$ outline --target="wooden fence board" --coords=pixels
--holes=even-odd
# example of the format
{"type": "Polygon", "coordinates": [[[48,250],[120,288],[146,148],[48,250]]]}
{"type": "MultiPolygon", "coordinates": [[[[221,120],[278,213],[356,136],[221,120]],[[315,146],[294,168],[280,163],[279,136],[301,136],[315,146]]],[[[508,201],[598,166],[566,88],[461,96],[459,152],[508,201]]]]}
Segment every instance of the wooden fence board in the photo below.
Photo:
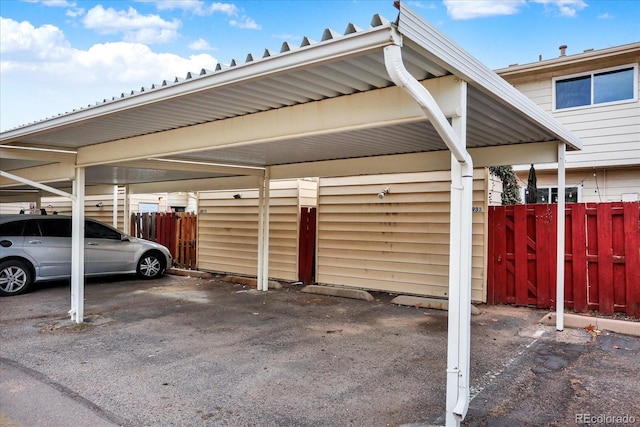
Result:
{"type": "MultiPolygon", "coordinates": [[[[564,214],[566,223],[564,264],[565,274],[565,307],[571,307],[578,312],[596,310],[604,314],[622,312],[640,318],[640,202],[614,202],[607,203],[567,204],[564,214]]],[[[488,266],[488,302],[538,306],[544,308],[554,307],[556,290],[557,205],[518,205],[489,208],[489,261],[493,264],[488,266]]]]}
{"type": "Polygon", "coordinates": [[[613,314],[614,296],[613,277],[612,240],[611,217],[611,204],[602,203],[597,206],[598,229],[597,231],[598,241],[597,245],[598,249],[598,301],[599,305],[598,310],[604,314],[613,314]]]}
{"type": "Polygon", "coordinates": [[[640,317],[640,210],[638,204],[624,204],[624,223],[625,259],[626,273],[625,277],[626,293],[626,313],[631,316],[640,317]]]}
{"type": "Polygon", "coordinates": [[[156,213],[131,214],[131,234],[137,237],[157,242],[167,247],[171,253],[174,260],[174,265],[180,268],[185,268],[192,269],[196,267],[196,233],[197,215],[189,213],[169,213],[160,212],[156,213]]]}
{"type": "MultiPolygon", "coordinates": [[[[583,204],[576,204],[573,208],[570,216],[571,224],[571,270],[572,274],[570,283],[587,283],[586,220],[585,222],[586,212],[586,206],[583,204]]],[[[575,286],[573,294],[573,310],[580,312],[588,311],[588,286],[575,286]]]]}

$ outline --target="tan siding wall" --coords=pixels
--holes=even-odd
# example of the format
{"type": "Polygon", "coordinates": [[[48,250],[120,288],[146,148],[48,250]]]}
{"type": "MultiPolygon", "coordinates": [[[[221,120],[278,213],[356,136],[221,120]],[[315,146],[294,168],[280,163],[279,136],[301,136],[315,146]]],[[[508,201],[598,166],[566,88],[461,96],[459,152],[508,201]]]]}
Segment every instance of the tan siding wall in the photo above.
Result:
{"type": "Polygon", "coordinates": [[[17,214],[23,209],[29,209],[31,203],[25,202],[17,202],[13,203],[0,203],[0,214],[17,214]]]}
{"type": "MultiPolygon", "coordinates": [[[[571,187],[574,186],[582,186],[580,202],[599,202],[622,201],[622,194],[636,194],[640,193],[640,166],[634,168],[616,169],[594,169],[578,171],[568,171],[566,175],[566,185],[571,187]]],[[[549,186],[553,187],[557,186],[557,172],[553,171],[538,171],[536,172],[538,186],[549,186]]],[[[521,187],[526,187],[526,182],[528,178],[528,172],[522,171],[517,172],[521,187]]]]}
{"type": "MultiPolygon", "coordinates": [[[[198,239],[198,268],[202,270],[223,272],[255,276],[257,272],[258,238],[258,190],[239,190],[235,191],[199,192],[198,239]],[[241,194],[242,199],[234,199],[233,194],[241,194]]],[[[272,181],[270,188],[270,232],[269,277],[285,280],[297,280],[299,202],[298,179],[285,181],[272,181]]]]}
{"type": "MultiPolygon", "coordinates": [[[[427,173],[330,178],[320,178],[318,205],[318,231],[317,282],[392,292],[446,297],[448,292],[450,172],[427,173]],[[376,195],[387,186],[391,192],[381,199],[376,195]]],[[[474,186],[474,206],[481,207],[483,211],[473,215],[472,299],[485,302],[485,222],[487,199],[485,171],[477,171],[474,186]]]]}
{"type": "MultiPolygon", "coordinates": [[[[95,219],[109,225],[113,225],[113,195],[95,196],[85,196],[85,217],[95,219]],[[95,205],[102,201],[103,206],[99,207],[95,205]]],[[[72,205],[70,200],[60,197],[46,197],[42,199],[42,206],[46,209],[49,214],[53,214],[53,212],[57,212],[62,215],[72,215],[72,205]]],[[[123,231],[123,220],[122,216],[123,196],[119,196],[118,207],[120,213],[118,219],[118,229],[123,231]]]]}
{"type": "MultiPolygon", "coordinates": [[[[89,195],[85,197],[85,215],[86,217],[95,219],[113,226],[113,194],[107,195],[89,195]],[[101,201],[103,206],[99,207],[95,206],[101,201]]],[[[166,197],[162,194],[136,194],[130,196],[130,213],[135,213],[139,212],[139,203],[159,203],[159,212],[163,212],[166,208],[166,197]]],[[[55,211],[62,215],[72,215],[72,205],[69,199],[61,197],[43,197],[41,203],[50,215],[55,211]]],[[[123,212],[124,198],[123,191],[121,188],[118,200],[118,223],[117,227],[120,231],[124,229],[124,221],[123,212]]]]}
{"type": "MultiPolygon", "coordinates": [[[[552,111],[552,78],[578,73],[594,71],[620,65],[640,63],[640,56],[636,55],[633,59],[625,58],[614,60],[601,61],[587,66],[576,67],[526,78],[510,78],[514,86],[551,114],[584,142],[584,150],[577,152],[568,152],[566,158],[568,168],[636,165],[640,164],[640,101],[600,106],[594,106],[563,111],[552,111]]],[[[640,92],[640,76],[637,88],[640,92]]]]}
{"type": "Polygon", "coordinates": [[[317,207],[318,185],[318,178],[312,179],[303,179],[299,180],[299,198],[300,206],[309,207],[317,207]]]}

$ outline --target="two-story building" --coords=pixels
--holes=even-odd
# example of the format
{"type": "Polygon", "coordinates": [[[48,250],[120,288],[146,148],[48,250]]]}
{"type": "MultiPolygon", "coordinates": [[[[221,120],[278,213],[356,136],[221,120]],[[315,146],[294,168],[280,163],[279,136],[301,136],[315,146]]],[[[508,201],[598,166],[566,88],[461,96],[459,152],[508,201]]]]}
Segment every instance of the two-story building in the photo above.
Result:
{"type": "MultiPolygon", "coordinates": [[[[584,144],[583,150],[566,154],[566,202],[638,201],[640,197],[640,115],[639,86],[640,42],[598,50],[590,49],[578,54],[567,54],[567,46],[561,46],[559,57],[522,65],[514,65],[495,71],[522,92],[580,138],[584,144]]],[[[536,164],[538,188],[538,202],[545,203],[558,201],[556,164],[536,164]]],[[[524,192],[530,165],[515,167],[524,192]]]]}

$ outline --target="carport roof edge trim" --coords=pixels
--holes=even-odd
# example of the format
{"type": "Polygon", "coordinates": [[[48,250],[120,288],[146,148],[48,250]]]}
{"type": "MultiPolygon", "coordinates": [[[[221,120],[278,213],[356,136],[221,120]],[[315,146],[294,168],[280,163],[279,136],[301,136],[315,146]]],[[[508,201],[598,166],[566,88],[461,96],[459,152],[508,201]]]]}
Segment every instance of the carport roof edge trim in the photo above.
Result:
{"type": "Polygon", "coordinates": [[[163,83],[150,89],[146,88],[142,91],[132,91],[130,95],[125,95],[84,107],[1,132],[0,142],[5,143],[24,137],[106,115],[214,88],[310,65],[330,61],[336,58],[350,56],[377,49],[399,41],[393,38],[397,34],[389,21],[376,14],[372,20],[373,27],[357,32],[349,32],[338,38],[328,38],[316,44],[303,44],[300,48],[284,51],[274,55],[266,55],[253,61],[240,63],[227,67],[218,66],[215,71],[203,70],[198,76],[188,72],[187,79],[176,78],[173,83],[163,83]]]}
{"type": "Polygon", "coordinates": [[[488,94],[493,94],[502,102],[516,109],[544,126],[561,141],[567,143],[571,148],[580,150],[584,147],[580,140],[539,106],[497,74],[407,7],[401,6],[398,22],[398,31],[408,39],[422,48],[433,61],[445,66],[455,75],[488,94]]]}

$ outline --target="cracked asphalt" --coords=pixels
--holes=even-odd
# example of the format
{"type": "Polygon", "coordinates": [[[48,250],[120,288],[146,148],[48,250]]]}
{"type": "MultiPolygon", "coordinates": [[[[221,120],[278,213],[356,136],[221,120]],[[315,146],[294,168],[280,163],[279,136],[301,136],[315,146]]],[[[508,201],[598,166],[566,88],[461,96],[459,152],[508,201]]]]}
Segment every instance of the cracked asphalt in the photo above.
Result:
{"type": "MultiPolygon", "coordinates": [[[[219,280],[166,275],[157,281],[140,281],[125,277],[87,281],[85,293],[86,324],[76,325],[68,323],[70,295],[68,282],[44,283],[28,294],[0,299],[0,426],[202,426],[423,426],[444,423],[447,313],[389,304],[393,295],[376,293],[372,302],[301,293],[298,287],[285,284],[283,289],[264,292],[219,280]]],[[[482,314],[472,317],[471,391],[473,399],[463,426],[515,426],[622,425],[632,420],[640,426],[640,338],[605,332],[596,337],[584,330],[566,330],[560,333],[537,322],[546,311],[502,306],[480,306],[482,314]]]]}

